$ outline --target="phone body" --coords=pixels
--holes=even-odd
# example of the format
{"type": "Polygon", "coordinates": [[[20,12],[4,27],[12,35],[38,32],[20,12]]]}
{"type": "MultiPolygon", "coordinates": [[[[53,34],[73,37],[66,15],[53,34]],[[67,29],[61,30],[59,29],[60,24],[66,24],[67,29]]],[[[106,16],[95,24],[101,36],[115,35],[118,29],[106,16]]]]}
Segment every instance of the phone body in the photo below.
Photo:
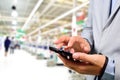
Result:
{"type": "Polygon", "coordinates": [[[69,51],[64,51],[64,49],[63,48],[59,49],[55,48],[56,47],[49,46],[49,50],[53,51],[59,54],[63,57],[69,60],[73,61],[77,61],[79,60],[74,60],[72,57],[72,53],[68,52],[69,51]]]}

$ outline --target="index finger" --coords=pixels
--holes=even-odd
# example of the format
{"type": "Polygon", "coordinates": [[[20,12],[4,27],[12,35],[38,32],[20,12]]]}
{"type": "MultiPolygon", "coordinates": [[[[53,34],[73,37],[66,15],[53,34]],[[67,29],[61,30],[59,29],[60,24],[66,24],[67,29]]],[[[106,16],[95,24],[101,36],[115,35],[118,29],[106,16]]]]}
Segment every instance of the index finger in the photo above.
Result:
{"type": "Polygon", "coordinates": [[[57,44],[64,43],[68,43],[68,42],[70,38],[71,37],[65,36],[63,36],[61,37],[53,43],[57,44]]]}
{"type": "Polygon", "coordinates": [[[82,41],[80,37],[78,36],[73,36],[75,37],[71,37],[68,43],[68,47],[66,48],[71,48],[74,44],[75,43],[77,42],[78,44],[76,45],[79,45],[82,41]]]}

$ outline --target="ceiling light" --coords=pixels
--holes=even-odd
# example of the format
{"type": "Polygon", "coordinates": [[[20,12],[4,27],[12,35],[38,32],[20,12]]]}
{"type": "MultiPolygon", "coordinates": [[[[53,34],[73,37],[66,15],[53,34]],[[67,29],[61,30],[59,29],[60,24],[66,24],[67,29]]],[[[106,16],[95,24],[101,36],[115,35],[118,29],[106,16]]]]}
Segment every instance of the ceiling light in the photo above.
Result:
{"type": "Polygon", "coordinates": [[[77,1],[84,2],[89,1],[87,0],[79,0],[77,1]]]}
{"type": "Polygon", "coordinates": [[[14,5],[12,5],[11,9],[12,7],[12,11],[11,16],[13,17],[17,17],[18,15],[17,11],[16,10],[16,6],[14,5]]]}
{"type": "Polygon", "coordinates": [[[58,2],[63,3],[65,1],[63,0],[57,0],[58,2]]]}
{"type": "Polygon", "coordinates": [[[69,11],[68,11],[65,13],[52,20],[48,23],[39,27],[35,30],[28,34],[27,36],[29,36],[33,34],[41,29],[42,29],[50,25],[59,20],[63,18],[76,11],[82,8],[88,4],[89,2],[89,1],[77,7],[72,9],[69,11]]]}
{"type": "Polygon", "coordinates": [[[17,4],[17,0],[14,0],[14,4],[17,4]]]}
{"type": "Polygon", "coordinates": [[[15,25],[17,24],[17,21],[13,20],[15,21],[12,21],[12,24],[15,25]]]}
{"type": "Polygon", "coordinates": [[[18,15],[17,11],[13,10],[11,14],[12,17],[17,17],[18,15]]]}
{"type": "Polygon", "coordinates": [[[12,28],[14,31],[15,32],[17,28],[16,26],[12,26],[12,28]]]}

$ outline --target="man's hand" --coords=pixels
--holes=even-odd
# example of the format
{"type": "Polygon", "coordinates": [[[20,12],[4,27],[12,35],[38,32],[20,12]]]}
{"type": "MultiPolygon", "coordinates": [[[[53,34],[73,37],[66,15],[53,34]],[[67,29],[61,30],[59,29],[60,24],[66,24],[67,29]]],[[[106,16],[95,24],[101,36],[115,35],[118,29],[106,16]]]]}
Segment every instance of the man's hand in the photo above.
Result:
{"type": "Polygon", "coordinates": [[[82,60],[82,62],[77,63],[79,62],[74,62],[64,58],[62,56],[58,55],[63,62],[65,66],[76,71],[77,72],[83,74],[98,75],[100,75],[101,69],[102,69],[105,62],[105,56],[103,55],[96,55],[98,54],[93,55],[82,53],[74,53],[73,56],[74,59],[78,60],[82,60]]]}
{"type": "Polygon", "coordinates": [[[83,52],[87,53],[90,52],[90,46],[88,42],[83,38],[80,36],[75,36],[71,37],[67,36],[63,36],[59,38],[55,43],[59,48],[63,46],[65,46],[65,50],[67,50],[71,51],[72,49],[72,52],[83,52]]]}

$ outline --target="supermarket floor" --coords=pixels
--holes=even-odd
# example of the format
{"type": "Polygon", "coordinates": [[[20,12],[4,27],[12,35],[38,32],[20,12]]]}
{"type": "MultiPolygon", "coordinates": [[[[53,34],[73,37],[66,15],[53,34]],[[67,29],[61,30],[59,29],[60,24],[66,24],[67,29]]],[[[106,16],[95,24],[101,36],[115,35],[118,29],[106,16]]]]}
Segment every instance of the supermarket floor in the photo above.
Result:
{"type": "Polygon", "coordinates": [[[46,60],[37,60],[35,56],[33,56],[25,51],[21,50],[15,50],[15,53],[14,54],[10,54],[6,57],[4,57],[4,50],[2,50],[4,49],[0,50],[0,80],[68,80],[69,78],[68,68],[61,66],[51,67],[47,67],[46,64],[46,60]]]}

